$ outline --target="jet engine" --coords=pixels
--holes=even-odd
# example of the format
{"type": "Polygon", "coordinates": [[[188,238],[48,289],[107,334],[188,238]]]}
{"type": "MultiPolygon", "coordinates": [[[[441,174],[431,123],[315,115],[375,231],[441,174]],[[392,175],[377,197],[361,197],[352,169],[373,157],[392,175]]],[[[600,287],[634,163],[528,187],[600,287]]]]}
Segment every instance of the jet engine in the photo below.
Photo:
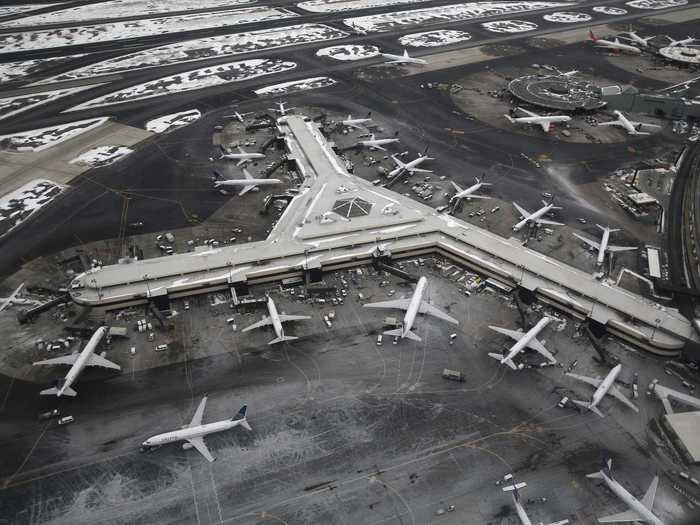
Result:
{"type": "Polygon", "coordinates": [[[193,445],[189,443],[185,443],[182,445],[182,449],[185,450],[189,450],[193,448],[193,445]]]}

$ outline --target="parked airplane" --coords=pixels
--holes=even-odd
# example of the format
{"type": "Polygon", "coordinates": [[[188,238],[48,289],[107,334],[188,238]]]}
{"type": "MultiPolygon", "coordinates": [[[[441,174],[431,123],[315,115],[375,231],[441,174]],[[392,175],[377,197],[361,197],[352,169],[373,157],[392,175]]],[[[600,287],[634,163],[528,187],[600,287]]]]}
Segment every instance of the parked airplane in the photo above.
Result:
{"type": "Polygon", "coordinates": [[[634,54],[641,54],[641,49],[629,44],[621,43],[617,37],[613,41],[597,38],[590,29],[589,34],[590,39],[597,47],[611,50],[614,52],[618,52],[622,51],[634,54]]]}
{"type": "Polygon", "coordinates": [[[278,179],[266,178],[261,179],[252,177],[252,176],[245,167],[242,170],[245,179],[226,179],[216,171],[214,171],[214,187],[218,189],[223,188],[234,187],[232,188],[243,187],[237,195],[241,196],[258,186],[267,185],[277,185],[282,183],[282,181],[278,179]]]}
{"type": "Polygon", "coordinates": [[[267,301],[267,305],[269,316],[264,316],[262,320],[251,325],[241,331],[244,332],[265,326],[272,325],[273,328],[276,335],[276,338],[270,341],[268,345],[275,344],[284,341],[296,340],[299,337],[289,336],[285,336],[282,323],[289,321],[296,321],[310,319],[310,316],[279,314],[275,304],[271,297],[268,296],[267,301]]]}
{"type": "Polygon", "coordinates": [[[9,296],[5,298],[0,298],[1,303],[0,306],[0,312],[4,311],[4,310],[10,306],[16,305],[23,306],[31,306],[39,304],[39,302],[34,300],[17,297],[22,291],[24,289],[25,283],[21,283],[9,296]]]}
{"type": "Polygon", "coordinates": [[[72,365],[64,379],[59,380],[57,387],[43,390],[39,393],[42,395],[55,395],[59,398],[63,395],[74,397],[78,394],[71,386],[86,366],[100,366],[117,370],[121,370],[120,366],[98,355],[94,354],[97,345],[107,332],[107,327],[101,327],[97,329],[81,352],[37,362],[33,363],[34,366],[41,365],[72,365]]]}
{"type": "Polygon", "coordinates": [[[410,299],[402,299],[385,301],[374,303],[367,303],[362,306],[369,308],[390,308],[404,310],[406,311],[401,328],[393,330],[384,331],[385,335],[410,339],[420,342],[421,338],[412,331],[413,324],[418,313],[427,314],[454,324],[459,324],[459,322],[444,312],[423,300],[423,296],[427,285],[427,279],[421,276],[416,286],[414,293],[410,299]]]}
{"type": "Polygon", "coordinates": [[[598,250],[597,261],[597,265],[599,266],[603,264],[606,251],[613,252],[631,251],[637,249],[637,247],[629,246],[617,246],[608,244],[610,235],[611,233],[620,231],[620,229],[612,229],[609,227],[603,227],[597,224],[596,226],[602,230],[603,234],[600,243],[594,241],[586,237],[576,233],[573,233],[574,236],[583,241],[590,246],[598,250]]]}
{"type": "Polygon", "coordinates": [[[411,58],[405,48],[403,55],[398,55],[386,53],[381,53],[382,57],[389,59],[388,64],[401,64],[408,63],[424,65],[428,63],[426,60],[412,57],[411,58]]]}
{"type": "Polygon", "coordinates": [[[240,426],[251,432],[252,430],[246,419],[247,406],[243,406],[234,418],[228,419],[202,425],[202,420],[207,400],[207,395],[201,401],[190,423],[180,429],[152,436],[142,443],[142,450],[146,450],[159,447],[165,444],[182,441],[187,441],[181,446],[185,451],[194,448],[204,456],[209,462],[213,462],[215,459],[211,454],[204,441],[204,437],[210,434],[225,431],[240,426]]]}
{"type": "Polygon", "coordinates": [[[283,102],[281,101],[277,103],[278,107],[279,108],[267,108],[271,111],[278,113],[282,116],[286,116],[286,114],[296,108],[292,107],[293,108],[287,108],[285,107],[287,103],[288,102],[283,102]]]}
{"type": "Polygon", "coordinates": [[[236,160],[238,161],[236,165],[239,166],[245,165],[255,159],[264,159],[266,154],[260,153],[253,153],[247,152],[240,146],[237,147],[239,153],[233,153],[229,150],[223,146],[219,146],[222,152],[220,159],[236,160]]]}
{"type": "Polygon", "coordinates": [[[501,364],[505,364],[514,370],[522,369],[523,365],[517,366],[512,360],[527,348],[533,349],[545,357],[552,363],[556,363],[556,359],[552,355],[536,337],[547,325],[552,320],[550,317],[544,316],[536,325],[526,332],[520,330],[512,330],[490,325],[489,328],[497,332],[507,336],[516,341],[506,355],[495,353],[489,353],[488,355],[493,358],[499,360],[501,364]]]}
{"type": "Polygon", "coordinates": [[[399,141],[398,137],[376,139],[375,134],[371,134],[370,138],[368,140],[364,140],[358,141],[357,145],[364,147],[368,147],[374,149],[378,149],[383,151],[387,150],[381,146],[393,143],[398,143],[399,141]]]}
{"type": "Polygon", "coordinates": [[[677,41],[673,39],[669,36],[668,35],[664,35],[669,41],[669,43],[667,47],[671,47],[684,46],[692,45],[697,39],[689,36],[686,39],[678,40],[677,41]]]}
{"type": "Polygon", "coordinates": [[[605,122],[598,122],[598,126],[618,126],[622,127],[631,135],[649,135],[650,131],[644,131],[645,129],[654,128],[659,129],[661,126],[654,124],[643,123],[629,120],[623,113],[618,110],[614,110],[614,112],[618,118],[617,120],[605,122]]]}
{"type": "Polygon", "coordinates": [[[581,376],[567,371],[566,375],[578,380],[586,383],[596,388],[590,402],[572,400],[576,405],[581,406],[595,413],[602,418],[604,416],[597,407],[600,402],[608,393],[631,408],[636,412],[640,411],[614,384],[615,380],[621,371],[623,365],[619,364],[612,369],[604,379],[598,378],[592,378],[585,376],[581,376]]]}
{"type": "Polygon", "coordinates": [[[611,470],[612,461],[608,460],[605,466],[600,471],[586,475],[588,478],[597,479],[602,479],[606,486],[620,499],[629,507],[630,510],[597,519],[602,523],[627,522],[644,522],[653,525],[666,525],[657,516],[652,513],[653,504],[658,485],[659,477],[655,476],[643,497],[641,501],[637,499],[613,478],[611,470]]]}
{"type": "Polygon", "coordinates": [[[554,221],[541,218],[551,211],[561,209],[561,207],[555,206],[554,207],[553,200],[548,203],[543,200],[543,207],[532,213],[529,212],[514,202],[513,203],[515,207],[521,215],[523,217],[521,221],[514,225],[512,229],[515,233],[527,224],[533,222],[539,225],[543,224],[548,225],[554,225],[559,226],[564,224],[554,221]]]}
{"type": "Polygon", "coordinates": [[[370,119],[371,111],[366,118],[357,118],[353,119],[351,114],[348,115],[347,119],[343,120],[342,123],[343,126],[350,127],[358,129],[362,129],[362,125],[371,122],[371,117],[370,119]]]}
{"type": "Polygon", "coordinates": [[[656,35],[648,37],[643,37],[639,36],[636,32],[632,31],[628,31],[628,32],[621,33],[629,36],[627,37],[623,37],[643,46],[648,48],[649,41],[655,39],[656,35]]]}
{"type": "Polygon", "coordinates": [[[417,158],[407,163],[404,163],[398,159],[396,155],[392,155],[392,159],[395,163],[398,166],[389,173],[389,177],[396,176],[407,171],[411,175],[415,173],[433,173],[429,170],[423,169],[416,167],[425,161],[431,160],[435,160],[424,154],[419,154],[417,158]]]}
{"type": "MultiPolygon", "coordinates": [[[[527,486],[527,483],[523,482],[519,483],[515,483],[512,474],[503,478],[507,481],[513,480],[513,484],[502,488],[503,492],[512,492],[512,499],[519,519],[522,525],[533,525],[521,502],[519,490],[527,486]]],[[[567,525],[569,521],[568,519],[548,524],[551,525],[567,525]]],[[[539,525],[543,525],[541,521],[539,525]]]]}
{"type": "Polygon", "coordinates": [[[490,186],[493,184],[483,182],[483,179],[479,179],[478,177],[475,177],[476,183],[465,189],[463,189],[454,182],[452,180],[451,183],[457,192],[453,195],[450,201],[465,199],[470,199],[474,198],[481,199],[489,199],[492,197],[481,195],[475,195],[475,192],[482,188],[484,186],[490,186]]]}
{"type": "Polygon", "coordinates": [[[253,113],[253,112],[244,113],[240,113],[237,111],[230,115],[224,115],[224,118],[234,118],[243,124],[245,116],[254,114],[253,113]]]}
{"type": "Polygon", "coordinates": [[[545,133],[551,131],[553,123],[563,122],[567,122],[571,120],[571,116],[561,115],[543,116],[516,106],[515,111],[520,110],[528,116],[522,117],[516,117],[506,114],[504,115],[511,123],[524,124],[540,125],[545,133]]]}

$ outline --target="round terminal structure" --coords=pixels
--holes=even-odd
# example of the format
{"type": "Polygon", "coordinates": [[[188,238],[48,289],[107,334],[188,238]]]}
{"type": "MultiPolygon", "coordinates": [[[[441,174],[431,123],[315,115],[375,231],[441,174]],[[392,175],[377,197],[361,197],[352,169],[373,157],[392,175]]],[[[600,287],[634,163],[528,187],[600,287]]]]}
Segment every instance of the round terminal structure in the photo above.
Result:
{"type": "Polygon", "coordinates": [[[570,75],[531,75],[517,78],[511,81],[508,86],[510,93],[515,97],[525,102],[545,108],[568,111],[585,110],[594,110],[602,107],[606,104],[601,97],[601,91],[599,87],[589,82],[575,78],[570,75]]]}
{"type": "Polygon", "coordinates": [[[659,54],[665,58],[672,61],[681,63],[697,65],[700,64],[700,48],[683,46],[670,46],[659,49],[659,54]]]}

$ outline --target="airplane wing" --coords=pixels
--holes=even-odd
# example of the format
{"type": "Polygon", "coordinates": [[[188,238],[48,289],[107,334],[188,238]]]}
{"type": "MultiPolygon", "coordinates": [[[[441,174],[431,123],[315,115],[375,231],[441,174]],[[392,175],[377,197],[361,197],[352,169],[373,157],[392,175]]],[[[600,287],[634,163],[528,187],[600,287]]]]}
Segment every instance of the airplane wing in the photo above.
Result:
{"type": "Polygon", "coordinates": [[[382,147],[383,146],[377,145],[376,144],[371,146],[372,147],[376,149],[383,150],[381,151],[386,151],[386,148],[382,147]]]}
{"type": "Polygon", "coordinates": [[[395,156],[397,155],[392,155],[391,157],[392,159],[395,163],[397,167],[398,168],[405,168],[405,163],[404,163],[395,156]]]}
{"type": "Polygon", "coordinates": [[[561,226],[564,224],[559,222],[558,222],[540,218],[535,221],[539,224],[552,225],[557,226],[561,226]]]}
{"type": "Polygon", "coordinates": [[[394,300],[372,303],[368,303],[363,305],[364,307],[373,308],[391,308],[396,309],[407,310],[410,303],[410,299],[397,299],[399,300],[394,300]]]}
{"type": "Polygon", "coordinates": [[[601,378],[596,379],[585,376],[578,375],[573,373],[566,373],[565,375],[588,384],[596,388],[603,382],[601,378]]]}
{"type": "Polygon", "coordinates": [[[362,126],[359,125],[351,122],[347,122],[343,124],[347,127],[351,127],[355,129],[362,129],[362,126]]]}
{"type": "Polygon", "coordinates": [[[256,186],[252,184],[248,185],[243,186],[241,190],[239,191],[238,196],[242,196],[253,189],[256,186]]]}
{"type": "Polygon", "coordinates": [[[118,364],[114,363],[99,355],[93,354],[90,358],[89,363],[88,361],[87,366],[98,366],[117,370],[121,370],[121,368],[118,364]]]}
{"type": "Polygon", "coordinates": [[[627,511],[623,512],[604,517],[599,517],[597,518],[600,523],[608,523],[623,522],[638,521],[642,522],[643,518],[636,512],[632,510],[627,511]]]}
{"type": "Polygon", "coordinates": [[[527,217],[531,215],[532,214],[519,205],[517,203],[513,202],[514,207],[515,207],[520,214],[521,215],[524,217],[527,217]]]}
{"type": "Polygon", "coordinates": [[[655,476],[645,494],[641,500],[641,502],[645,507],[651,511],[652,509],[659,480],[659,476],[655,476]]]}
{"type": "Polygon", "coordinates": [[[412,173],[434,173],[432,172],[434,171],[425,169],[417,168],[411,168],[408,170],[412,173]]]}
{"type": "Polygon", "coordinates": [[[242,166],[250,162],[250,159],[246,158],[241,158],[236,164],[237,168],[238,167],[242,166]]]}
{"type": "Polygon", "coordinates": [[[608,391],[608,393],[623,403],[636,412],[639,412],[639,408],[629,400],[630,399],[614,385],[612,385],[608,391]]]}
{"type": "Polygon", "coordinates": [[[425,301],[421,301],[419,309],[419,313],[430,315],[451,323],[454,324],[459,324],[458,321],[441,310],[431,305],[425,301]]]}
{"type": "MultiPolygon", "coordinates": [[[[600,244],[576,233],[573,233],[574,236],[583,241],[587,244],[597,249],[601,248],[600,247],[600,244]]],[[[610,247],[607,248],[610,249],[610,247]]]]}
{"type": "Polygon", "coordinates": [[[34,366],[39,365],[70,365],[72,366],[79,357],[79,353],[76,353],[68,355],[54,358],[40,361],[33,363],[34,366]]]}
{"type": "Polygon", "coordinates": [[[540,115],[526,109],[519,107],[518,109],[527,115],[531,117],[540,117],[540,115]]]}
{"type": "Polygon", "coordinates": [[[526,332],[519,330],[512,330],[496,326],[489,325],[489,328],[516,341],[520,340],[526,332]]]}
{"type": "Polygon", "coordinates": [[[552,125],[551,121],[540,121],[539,124],[542,128],[545,133],[547,133],[550,131],[551,123],[552,125]]]}
{"type": "Polygon", "coordinates": [[[25,283],[21,283],[8,298],[6,298],[0,307],[0,312],[1,312],[9,306],[15,298],[21,291],[24,287],[25,283]]]}
{"type": "Polygon", "coordinates": [[[556,360],[553,356],[544,346],[540,341],[534,338],[529,341],[527,346],[532,349],[536,351],[542,355],[547,359],[552,362],[556,362],[556,360]]]}
{"type": "Polygon", "coordinates": [[[623,124],[621,120],[619,119],[616,120],[604,122],[599,122],[598,121],[597,126],[601,126],[618,125],[623,126],[623,124]]]}
{"type": "Polygon", "coordinates": [[[457,192],[460,192],[464,190],[454,182],[452,180],[451,183],[457,192]]]}
{"type": "Polygon", "coordinates": [[[267,316],[265,316],[261,321],[254,323],[251,325],[243,329],[241,332],[245,332],[262,327],[267,326],[272,324],[271,318],[267,316]]]}
{"type": "Polygon", "coordinates": [[[294,321],[304,320],[311,319],[311,317],[310,316],[298,315],[287,315],[281,314],[280,313],[279,318],[281,322],[294,321]]]}
{"type": "Polygon", "coordinates": [[[187,441],[210,462],[216,461],[215,459],[211,454],[206,446],[202,437],[193,438],[187,441]]]}
{"type": "Polygon", "coordinates": [[[637,247],[627,246],[619,246],[607,245],[607,250],[611,252],[617,252],[628,251],[637,250],[637,247]]]}
{"type": "Polygon", "coordinates": [[[242,170],[243,174],[246,179],[251,180],[253,179],[253,177],[246,168],[243,168],[242,170]]]}
{"type": "Polygon", "coordinates": [[[203,416],[207,401],[207,396],[204,396],[201,401],[196,410],[191,421],[188,426],[189,427],[201,426],[202,422],[203,416]]]}

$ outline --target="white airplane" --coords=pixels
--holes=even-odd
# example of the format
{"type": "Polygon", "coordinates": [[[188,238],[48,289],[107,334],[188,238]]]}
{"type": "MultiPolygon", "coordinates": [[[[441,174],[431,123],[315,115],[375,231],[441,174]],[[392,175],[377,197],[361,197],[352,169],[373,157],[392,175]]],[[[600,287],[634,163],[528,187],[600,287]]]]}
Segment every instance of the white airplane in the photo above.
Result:
{"type": "Polygon", "coordinates": [[[399,142],[399,139],[395,137],[393,138],[388,138],[376,139],[375,134],[371,134],[370,139],[358,141],[357,145],[359,146],[386,151],[386,148],[382,147],[385,145],[399,142]]]}
{"type": "Polygon", "coordinates": [[[513,226],[512,230],[516,232],[523,228],[527,224],[533,222],[539,225],[543,224],[548,225],[554,225],[559,226],[564,224],[554,221],[541,218],[551,211],[560,209],[562,207],[554,206],[553,201],[548,203],[543,200],[543,207],[532,213],[529,212],[513,201],[514,206],[522,216],[522,220],[513,226]]]}
{"type": "Polygon", "coordinates": [[[619,364],[612,369],[604,379],[598,377],[596,379],[567,372],[566,375],[578,380],[586,383],[596,388],[590,402],[572,400],[576,405],[581,406],[595,413],[602,418],[604,416],[597,407],[600,402],[608,393],[631,408],[636,412],[640,411],[613,383],[621,371],[623,365],[619,364]]]}
{"type": "Polygon", "coordinates": [[[296,340],[299,337],[289,336],[285,336],[282,323],[289,321],[296,321],[310,319],[310,316],[279,314],[275,304],[271,297],[268,296],[267,301],[267,305],[269,316],[264,316],[262,320],[251,325],[241,331],[244,332],[265,326],[272,325],[273,328],[276,335],[276,338],[270,341],[268,345],[275,344],[284,341],[296,340]]]}
{"type": "Polygon", "coordinates": [[[598,250],[597,261],[597,265],[599,266],[603,264],[606,251],[613,252],[631,251],[637,249],[637,247],[629,246],[621,246],[609,245],[609,238],[611,233],[620,231],[620,229],[612,229],[609,227],[603,227],[597,224],[596,226],[602,230],[603,234],[600,243],[594,241],[586,237],[576,233],[573,233],[574,236],[583,241],[590,246],[598,250]]]}
{"type": "Polygon", "coordinates": [[[0,312],[4,311],[4,310],[10,306],[16,305],[21,306],[31,306],[36,305],[40,302],[30,299],[21,298],[17,297],[22,291],[24,289],[25,283],[21,283],[9,296],[5,298],[0,298],[1,303],[0,306],[0,312]]]}
{"type": "Polygon", "coordinates": [[[516,106],[515,110],[519,110],[529,116],[523,117],[513,117],[507,114],[503,115],[512,123],[540,125],[545,133],[549,132],[552,128],[552,123],[567,122],[571,120],[571,116],[561,115],[543,116],[516,106]]]}
{"type": "MultiPolygon", "coordinates": [[[[518,516],[522,525],[533,525],[521,502],[519,490],[527,486],[526,482],[516,483],[513,479],[513,485],[505,486],[501,489],[505,492],[512,492],[512,499],[518,516]]],[[[548,524],[551,525],[567,525],[569,521],[568,519],[548,524]]],[[[513,478],[512,474],[505,477],[506,481],[512,480],[513,478]]],[[[544,525],[541,521],[539,525],[544,525]]]]}
{"type": "Polygon", "coordinates": [[[350,127],[358,129],[362,129],[362,125],[371,122],[372,120],[369,115],[371,115],[371,111],[366,118],[357,118],[353,119],[351,114],[348,115],[347,119],[343,120],[342,123],[343,126],[350,127]]]}
{"type": "Polygon", "coordinates": [[[654,39],[657,36],[643,37],[639,36],[636,32],[632,31],[627,32],[621,33],[629,36],[627,37],[623,37],[643,46],[648,48],[649,41],[654,39]]]}
{"type": "Polygon", "coordinates": [[[451,183],[457,192],[453,195],[450,201],[465,199],[470,199],[474,198],[479,199],[488,199],[492,198],[488,196],[478,195],[473,194],[484,186],[491,186],[491,183],[486,183],[477,177],[475,177],[476,183],[469,187],[465,189],[463,189],[454,182],[452,180],[451,183]]]}
{"type": "Polygon", "coordinates": [[[55,395],[59,398],[63,395],[74,397],[78,394],[71,386],[75,381],[86,366],[100,366],[117,370],[121,370],[120,366],[98,355],[94,354],[97,345],[107,332],[107,327],[100,327],[95,332],[81,352],[37,362],[33,363],[34,366],[41,365],[72,365],[64,379],[60,380],[58,386],[40,392],[41,395],[55,395]]]}
{"type": "Polygon", "coordinates": [[[142,443],[142,450],[158,447],[170,443],[182,441],[187,441],[181,446],[185,451],[194,448],[204,456],[209,462],[213,462],[215,459],[211,454],[204,441],[204,437],[210,434],[225,431],[240,426],[251,432],[252,430],[246,419],[247,406],[243,406],[234,418],[228,419],[202,425],[202,420],[207,400],[207,395],[201,401],[190,423],[180,429],[152,436],[142,443]]]}
{"type": "Polygon", "coordinates": [[[454,324],[460,324],[457,320],[423,300],[427,279],[421,276],[416,286],[414,293],[410,299],[404,299],[392,300],[374,303],[367,303],[362,306],[369,308],[388,308],[406,310],[403,320],[402,327],[398,329],[385,331],[384,334],[391,336],[411,339],[420,342],[421,338],[412,331],[413,324],[418,313],[427,314],[454,324]]]}
{"type": "Polygon", "coordinates": [[[392,155],[392,159],[395,163],[398,166],[389,173],[389,177],[393,177],[407,171],[411,175],[415,173],[433,173],[429,170],[423,169],[416,167],[423,162],[429,160],[435,160],[423,154],[419,154],[417,158],[407,163],[404,163],[398,159],[396,155],[392,155]]]}
{"type": "Polygon", "coordinates": [[[675,40],[670,37],[671,36],[665,35],[664,35],[669,41],[669,43],[667,47],[672,47],[692,45],[697,39],[689,36],[685,39],[679,40],[675,40]]]}
{"type": "Polygon", "coordinates": [[[612,461],[608,460],[606,466],[598,472],[588,474],[586,477],[594,479],[602,479],[608,488],[629,507],[630,510],[597,519],[602,523],[629,522],[642,522],[654,525],[666,525],[657,516],[652,513],[653,504],[658,485],[659,477],[655,476],[643,497],[641,501],[636,498],[617,482],[612,476],[611,469],[612,461]]]}
{"type": "Polygon", "coordinates": [[[657,129],[661,127],[660,125],[643,123],[629,120],[623,113],[618,110],[614,110],[614,112],[618,118],[617,120],[605,122],[598,122],[598,126],[618,126],[622,127],[631,135],[649,135],[650,131],[645,131],[643,130],[653,128],[657,129]]]}
{"type": "Polygon", "coordinates": [[[405,48],[403,55],[398,55],[386,53],[381,53],[382,57],[389,59],[388,64],[403,64],[408,63],[424,65],[428,63],[426,60],[412,57],[411,58],[405,48]]]}
{"type": "Polygon", "coordinates": [[[516,342],[510,349],[506,355],[495,353],[489,353],[488,355],[493,358],[499,360],[501,364],[505,364],[514,370],[522,369],[523,365],[518,366],[512,361],[516,356],[527,348],[533,349],[542,355],[552,363],[556,363],[556,359],[553,356],[536,337],[547,325],[552,320],[550,317],[544,316],[536,325],[526,332],[520,330],[512,330],[490,325],[489,328],[515,340],[516,342]]]}
{"type": "Polygon", "coordinates": [[[283,102],[281,101],[277,103],[278,107],[279,108],[267,108],[271,111],[278,113],[282,116],[286,116],[287,113],[297,108],[288,108],[284,107],[286,106],[287,102],[283,102]]]}
{"type": "Polygon", "coordinates": [[[222,146],[220,146],[222,153],[219,159],[237,160],[237,166],[242,166],[250,162],[255,159],[265,159],[265,154],[261,153],[253,153],[247,152],[240,146],[237,147],[239,153],[233,153],[228,150],[222,146]]]}
{"type": "Polygon", "coordinates": [[[616,37],[613,41],[597,38],[593,33],[590,29],[589,34],[590,39],[597,47],[611,50],[614,52],[618,52],[623,51],[634,54],[641,54],[641,49],[629,44],[624,43],[619,41],[620,40],[616,37]]]}
{"type": "Polygon", "coordinates": [[[230,115],[224,115],[224,118],[234,118],[243,124],[245,116],[254,114],[253,113],[253,112],[244,113],[240,113],[237,111],[230,115]]]}
{"type": "Polygon", "coordinates": [[[277,185],[282,183],[282,180],[267,178],[261,179],[255,178],[250,174],[246,168],[241,168],[245,179],[224,179],[218,172],[214,171],[215,176],[214,187],[218,189],[223,188],[234,187],[232,188],[243,187],[237,195],[241,196],[258,186],[267,185],[277,185]]]}

